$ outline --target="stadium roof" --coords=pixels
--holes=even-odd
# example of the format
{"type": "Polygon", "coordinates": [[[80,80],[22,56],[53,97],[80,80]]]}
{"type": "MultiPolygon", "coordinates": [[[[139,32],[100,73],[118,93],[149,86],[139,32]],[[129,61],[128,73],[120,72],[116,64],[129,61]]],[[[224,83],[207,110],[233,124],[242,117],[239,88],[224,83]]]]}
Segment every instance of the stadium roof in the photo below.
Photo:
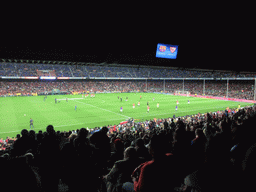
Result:
{"type": "MultiPolygon", "coordinates": [[[[194,68],[176,67],[157,66],[149,65],[136,65],[128,64],[130,65],[124,64],[106,63],[105,62],[103,63],[79,62],[61,61],[42,60],[37,60],[19,59],[0,59],[0,64],[1,62],[8,63],[19,63],[38,64],[51,64],[70,65],[88,65],[101,66],[118,67],[122,67],[141,68],[145,68],[143,67],[150,68],[167,68],[172,69],[191,70],[203,71],[218,72],[222,73],[225,72],[234,72],[231,70],[222,70],[206,69],[194,68]]],[[[248,71],[238,71],[241,73],[254,73],[256,72],[248,71]]]]}

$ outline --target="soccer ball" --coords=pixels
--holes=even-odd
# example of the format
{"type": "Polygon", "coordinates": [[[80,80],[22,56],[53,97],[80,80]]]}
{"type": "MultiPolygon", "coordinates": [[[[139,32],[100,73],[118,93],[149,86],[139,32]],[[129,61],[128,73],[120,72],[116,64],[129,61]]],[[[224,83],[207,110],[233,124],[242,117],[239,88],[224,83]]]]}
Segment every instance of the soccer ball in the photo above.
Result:
{"type": "Polygon", "coordinates": [[[23,115],[26,116],[26,114],[23,115]]]}

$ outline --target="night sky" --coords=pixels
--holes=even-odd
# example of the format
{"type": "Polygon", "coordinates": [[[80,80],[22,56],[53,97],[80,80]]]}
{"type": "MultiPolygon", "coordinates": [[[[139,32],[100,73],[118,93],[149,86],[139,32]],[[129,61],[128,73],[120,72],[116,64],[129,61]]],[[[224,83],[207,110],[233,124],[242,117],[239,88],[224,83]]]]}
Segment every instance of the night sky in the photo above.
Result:
{"type": "MultiPolygon", "coordinates": [[[[14,20],[20,24],[13,26],[15,30],[6,27],[0,31],[5,33],[1,34],[0,53],[0,59],[13,59],[59,61],[66,61],[92,63],[120,64],[143,65],[190,68],[242,71],[256,71],[256,69],[247,58],[250,53],[244,50],[242,45],[237,42],[233,39],[234,31],[230,36],[230,31],[226,31],[231,27],[219,16],[207,16],[207,20],[202,16],[202,12],[198,13],[194,10],[190,12],[185,11],[185,15],[167,12],[163,14],[155,13],[149,10],[141,15],[139,7],[136,12],[132,10],[125,11],[121,10],[110,15],[109,11],[100,17],[95,13],[92,20],[92,15],[83,15],[84,11],[79,15],[81,19],[73,19],[71,14],[58,14],[54,18],[48,17],[48,12],[44,16],[29,24],[17,21],[19,17],[14,20]],[[158,43],[178,45],[178,52],[177,59],[170,59],[156,58],[156,49],[158,43]],[[117,19],[117,13],[123,13],[127,15],[117,19]]],[[[34,15],[30,14],[29,19],[34,15]]]]}
{"type": "MultiPolygon", "coordinates": [[[[195,44],[190,46],[180,41],[161,40],[139,39],[128,41],[124,40],[120,42],[100,39],[97,41],[93,41],[86,40],[75,43],[70,42],[66,42],[66,44],[61,44],[61,42],[38,43],[37,45],[17,45],[0,47],[0,59],[13,59],[34,60],[57,61],[85,62],[86,63],[126,64],[137,65],[162,66],[188,68],[214,69],[219,70],[231,70],[242,71],[240,65],[232,65],[226,61],[229,60],[222,58],[213,52],[213,49],[206,47],[202,44],[195,44]],[[158,43],[162,43],[175,45],[179,45],[177,59],[172,59],[156,58],[156,49],[158,43]]],[[[243,70],[247,69],[251,72],[250,67],[244,66],[243,70]]],[[[221,54],[225,54],[223,51],[221,54]]]]}

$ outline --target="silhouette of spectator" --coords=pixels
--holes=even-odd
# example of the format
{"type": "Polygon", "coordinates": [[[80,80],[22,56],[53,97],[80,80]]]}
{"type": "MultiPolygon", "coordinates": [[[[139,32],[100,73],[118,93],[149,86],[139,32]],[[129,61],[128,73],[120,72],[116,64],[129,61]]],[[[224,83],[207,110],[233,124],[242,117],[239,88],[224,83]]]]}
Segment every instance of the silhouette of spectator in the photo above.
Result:
{"type": "Polygon", "coordinates": [[[188,175],[185,179],[185,185],[191,187],[191,189],[199,191],[233,191],[237,189],[239,181],[239,177],[238,172],[234,170],[229,159],[229,150],[222,145],[226,146],[225,145],[225,141],[222,137],[220,133],[218,133],[210,140],[206,150],[206,163],[196,171],[188,175]],[[215,176],[218,175],[218,177],[215,176]]]}
{"type": "Polygon", "coordinates": [[[116,188],[116,190],[121,192],[122,190],[122,185],[126,182],[132,182],[131,175],[132,174],[134,169],[142,163],[142,162],[138,157],[136,151],[134,147],[128,147],[124,152],[124,157],[122,160],[116,161],[110,172],[105,176],[103,177],[105,180],[107,187],[107,191],[114,191],[116,188]]]}
{"type": "MultiPolygon", "coordinates": [[[[174,165],[175,161],[174,156],[166,156],[166,139],[161,135],[154,135],[151,139],[149,147],[150,147],[150,152],[154,160],[143,163],[139,167],[139,168],[134,171],[133,175],[134,186],[134,190],[143,192],[144,191],[172,191],[175,186],[179,185],[177,178],[179,178],[177,170],[177,165],[174,165]],[[137,179],[135,176],[138,169],[140,173],[137,179]]],[[[123,188],[126,188],[125,184],[123,188]]]]}
{"type": "Polygon", "coordinates": [[[196,134],[196,138],[194,138],[191,142],[191,159],[194,171],[198,169],[199,167],[200,166],[204,164],[205,160],[205,152],[207,140],[204,134],[202,129],[196,129],[195,134],[196,134]]]}
{"type": "Polygon", "coordinates": [[[140,138],[136,140],[135,144],[135,148],[137,152],[138,157],[142,158],[144,161],[148,161],[152,159],[151,154],[150,156],[148,148],[145,147],[143,139],[140,139],[140,138]]]}
{"type": "Polygon", "coordinates": [[[60,159],[60,150],[58,138],[52,125],[48,125],[46,129],[47,133],[43,139],[41,144],[39,148],[39,158],[40,156],[39,168],[42,181],[42,188],[47,191],[54,191],[58,190],[58,186],[60,175],[60,163],[59,165],[60,159]]]}
{"type": "Polygon", "coordinates": [[[65,177],[64,182],[67,183],[71,191],[84,191],[84,186],[89,191],[93,191],[97,192],[98,186],[98,178],[100,174],[99,168],[97,166],[97,155],[95,159],[95,150],[93,145],[90,145],[89,139],[87,138],[88,132],[85,128],[81,128],[77,137],[76,134],[72,135],[73,139],[70,140],[70,144],[66,144],[63,148],[61,154],[62,152],[62,158],[68,157],[62,166],[67,169],[69,164],[76,164],[78,168],[68,170],[63,172],[63,177],[65,177]]]}
{"type": "Polygon", "coordinates": [[[110,141],[109,137],[107,135],[108,129],[107,127],[103,127],[100,131],[97,132],[92,135],[91,135],[90,139],[90,143],[94,145],[98,150],[99,152],[97,153],[101,155],[101,156],[98,160],[98,165],[102,171],[101,175],[105,175],[108,172],[107,167],[107,162],[109,159],[111,154],[110,141]]]}
{"type": "Polygon", "coordinates": [[[73,133],[75,134],[70,135],[67,142],[64,145],[61,151],[60,156],[62,160],[60,162],[62,167],[61,172],[61,180],[70,187],[72,184],[76,182],[73,177],[74,173],[75,175],[75,168],[70,168],[70,165],[72,165],[76,164],[77,160],[77,156],[76,154],[74,144],[73,146],[74,140],[77,136],[77,134],[73,133]]]}
{"type": "Polygon", "coordinates": [[[124,145],[121,139],[117,138],[116,140],[115,138],[114,144],[115,148],[114,152],[111,153],[110,159],[108,167],[111,167],[109,168],[113,167],[114,163],[119,160],[122,160],[124,157],[124,145]]]}
{"type": "Polygon", "coordinates": [[[32,148],[31,143],[30,145],[30,141],[31,141],[29,137],[28,132],[26,129],[23,129],[21,132],[22,137],[14,142],[13,147],[13,149],[11,151],[11,155],[12,157],[21,156],[25,154],[28,150],[32,148]]]}
{"type": "MultiPolygon", "coordinates": [[[[0,162],[2,166],[1,171],[5,173],[0,175],[0,179],[2,184],[1,186],[1,190],[8,191],[24,191],[31,192],[40,191],[40,189],[38,185],[37,186],[37,181],[34,173],[27,163],[26,162],[26,156],[22,156],[18,158],[6,158],[0,157],[0,162]]],[[[24,136],[24,131],[23,134],[24,136]]]]}

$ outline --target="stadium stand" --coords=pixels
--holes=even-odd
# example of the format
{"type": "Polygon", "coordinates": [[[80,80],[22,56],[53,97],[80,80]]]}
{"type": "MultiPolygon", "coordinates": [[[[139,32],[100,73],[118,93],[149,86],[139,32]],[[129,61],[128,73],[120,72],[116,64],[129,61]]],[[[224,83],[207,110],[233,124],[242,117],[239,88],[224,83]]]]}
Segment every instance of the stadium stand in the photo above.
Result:
{"type": "MultiPolygon", "coordinates": [[[[3,96],[7,95],[8,93],[13,94],[21,93],[24,95],[30,94],[33,92],[41,93],[46,91],[49,92],[54,89],[56,89],[79,92],[79,93],[83,93],[83,91],[102,92],[111,92],[115,91],[130,92],[137,90],[148,92],[159,92],[164,91],[163,85],[163,81],[147,81],[147,83],[144,81],[110,80],[89,80],[80,82],[78,81],[57,81],[53,82],[37,81],[16,81],[1,81],[0,95],[3,96]]],[[[229,86],[229,97],[232,98],[253,100],[254,97],[252,87],[254,85],[253,81],[246,82],[236,81],[232,81],[229,86]]],[[[222,97],[226,96],[227,85],[225,81],[209,81],[205,83],[205,95],[214,96],[218,96],[222,97]]],[[[203,81],[186,81],[184,84],[184,89],[192,94],[203,95],[203,81]]],[[[178,80],[171,81],[165,81],[165,91],[168,93],[172,93],[176,90],[183,90],[183,82],[178,80]]]]}
{"type": "MultiPolygon", "coordinates": [[[[149,188],[162,188],[171,191],[226,191],[232,189],[249,189],[254,186],[249,182],[251,178],[251,169],[255,170],[255,165],[250,163],[255,156],[253,134],[255,129],[247,126],[255,122],[256,106],[241,109],[236,113],[230,112],[227,117],[222,111],[216,114],[210,113],[201,117],[199,115],[182,117],[177,120],[171,118],[135,123],[131,119],[131,124],[121,125],[113,132],[113,125],[106,128],[96,128],[89,131],[83,128],[66,132],[55,132],[52,126],[47,126],[47,132],[33,134],[33,131],[22,130],[21,137],[1,139],[1,162],[8,166],[2,168],[7,170],[15,164],[26,167],[26,171],[31,171],[31,180],[23,180],[21,175],[17,175],[11,182],[19,184],[19,189],[26,188],[30,191],[58,191],[78,191],[86,189],[92,191],[111,191],[114,187],[119,191],[130,191],[129,186],[138,191],[149,188]],[[111,156],[110,147],[107,152],[100,146],[109,146],[113,143],[125,145],[124,151],[134,147],[135,154],[128,154],[123,157],[111,156]],[[143,145],[157,151],[152,154],[151,160],[147,161],[142,158],[144,153],[135,144],[139,138],[143,140],[143,145]],[[122,174],[131,175],[137,166],[141,164],[139,174],[132,179],[122,174]],[[101,164],[109,160],[116,159],[112,169],[101,164]],[[161,182],[161,187],[156,181],[160,180],[155,176],[163,172],[165,182],[161,182]],[[160,142],[159,146],[152,146],[153,139],[160,141],[159,137],[166,142],[160,142]],[[79,162],[80,169],[71,169],[66,165],[71,165],[79,162]],[[55,159],[61,158],[65,160],[60,164],[53,160],[52,153],[55,159]],[[144,176],[144,170],[147,166],[151,177],[144,176]],[[103,162],[98,161],[103,154],[109,157],[103,162]],[[182,154],[185,150],[192,152],[186,154],[189,161],[182,154]],[[80,147],[76,143],[86,142],[80,147]],[[85,164],[81,164],[85,158],[87,159],[85,164]],[[245,152],[250,149],[250,156],[245,152]],[[79,175],[79,177],[69,177],[72,175],[79,175]],[[195,120],[188,122],[189,117],[195,120]],[[152,164],[159,168],[153,169],[152,164]],[[46,169],[45,165],[52,165],[46,169]],[[98,176],[104,179],[99,181],[98,176]],[[145,182],[140,182],[143,177],[145,182]],[[49,152],[48,147],[53,148],[49,152]],[[218,173],[218,177],[212,177],[218,173]],[[132,131],[134,126],[136,132],[132,131]],[[133,156],[131,161],[129,155],[133,156]],[[25,182],[22,185],[19,181],[25,182]],[[100,141],[103,143],[95,144],[100,141]],[[168,164],[164,162],[173,162],[168,164]]],[[[9,178],[2,174],[1,181],[9,182],[9,178]]]]}
{"type": "Polygon", "coordinates": [[[55,70],[56,76],[59,77],[120,77],[155,78],[191,78],[189,77],[198,78],[228,78],[251,77],[255,77],[256,75],[255,73],[245,72],[238,73],[226,71],[215,71],[195,69],[185,69],[163,68],[156,68],[142,67],[138,68],[134,67],[126,67],[114,66],[116,67],[108,66],[97,66],[93,65],[79,66],[70,65],[38,64],[16,63],[0,63],[0,72],[1,76],[16,76],[20,75],[29,76],[33,76],[36,74],[36,70],[55,70]]]}
{"type": "MultiPolygon", "coordinates": [[[[54,130],[54,126],[50,125],[46,128],[46,132],[22,130],[15,138],[0,138],[0,159],[2,171],[0,178],[2,183],[1,190],[10,191],[32,191],[48,192],[58,191],[73,192],[85,191],[106,192],[115,191],[120,192],[125,191],[181,191],[186,192],[195,191],[200,192],[223,191],[250,191],[254,190],[255,170],[255,140],[256,106],[252,106],[241,109],[232,108],[227,114],[223,111],[212,113],[193,115],[181,117],[151,120],[136,122],[131,118],[127,124],[109,125],[88,130],[84,128],[62,132],[54,130]]],[[[0,63],[0,76],[38,76],[37,70],[55,70],[56,77],[148,77],[175,77],[179,78],[196,77],[200,78],[207,77],[255,77],[255,74],[243,73],[238,74],[226,72],[211,72],[182,70],[154,69],[149,68],[143,69],[118,67],[74,66],[8,63],[0,63]]],[[[151,80],[135,80],[98,80],[76,81],[35,81],[1,80],[0,85],[0,95],[21,93],[25,95],[29,93],[50,91],[54,89],[81,92],[89,90],[93,92],[104,92],[144,90],[151,92],[163,91],[163,81],[151,80]]],[[[233,98],[253,99],[253,81],[242,80],[238,81],[229,81],[229,95],[233,98]]],[[[220,96],[226,96],[226,81],[207,80],[205,84],[205,95],[220,96]]],[[[192,94],[202,95],[203,81],[186,80],[184,88],[192,94]]],[[[165,85],[165,91],[170,92],[183,89],[183,80],[166,80],[165,85]]]]}

